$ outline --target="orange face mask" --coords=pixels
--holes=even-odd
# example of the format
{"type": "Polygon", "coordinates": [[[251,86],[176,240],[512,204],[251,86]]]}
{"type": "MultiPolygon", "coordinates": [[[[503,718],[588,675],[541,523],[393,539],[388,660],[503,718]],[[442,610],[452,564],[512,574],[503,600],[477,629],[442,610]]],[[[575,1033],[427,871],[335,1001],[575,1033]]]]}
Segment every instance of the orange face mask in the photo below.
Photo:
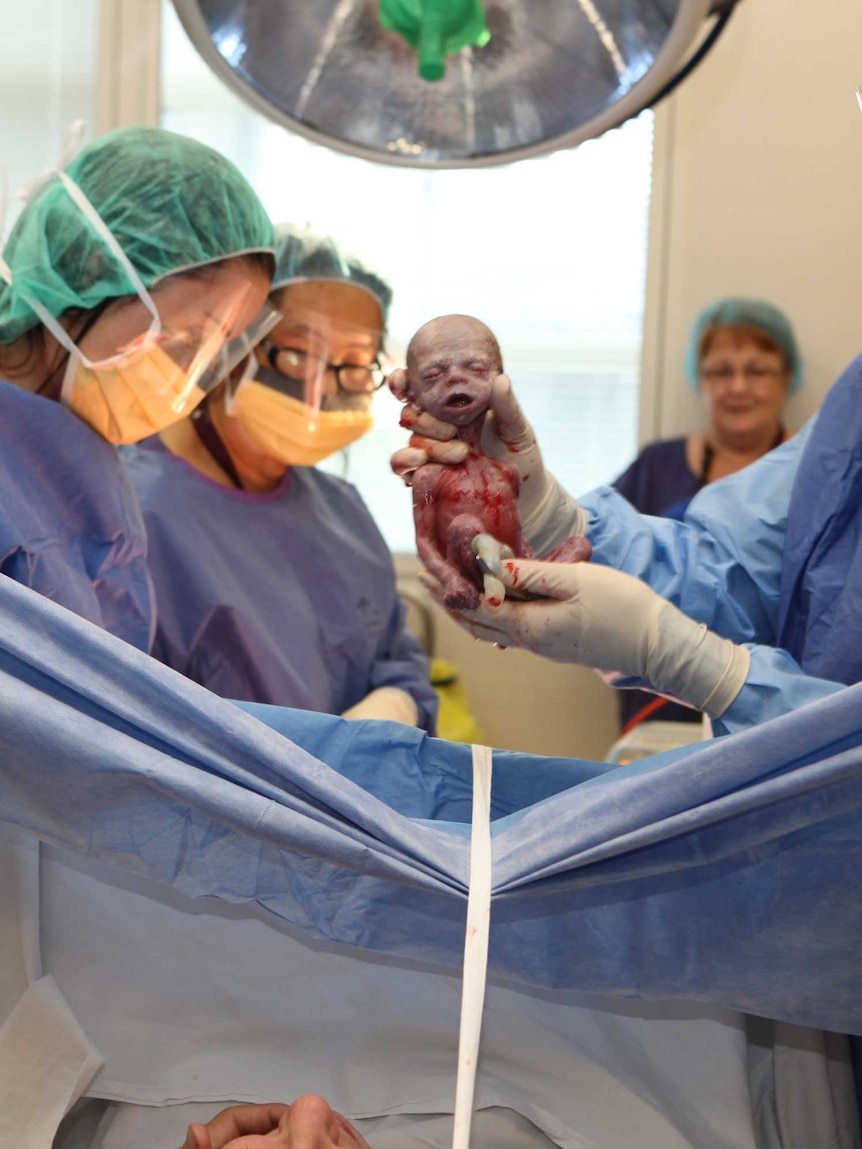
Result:
{"type": "Polygon", "coordinates": [[[239,420],[247,436],[256,447],[268,456],[288,465],[311,466],[336,453],[362,437],[374,425],[371,411],[318,411],[303,402],[256,381],[248,380],[240,385],[229,406],[229,413],[239,420]]]}
{"type": "Polygon", "coordinates": [[[128,364],[94,368],[85,366],[77,355],[71,356],[61,391],[61,402],[106,440],[115,444],[126,444],[138,442],[164,429],[188,415],[204,398],[205,392],[193,383],[188,373],[158,346],[154,344],[128,364]]]}

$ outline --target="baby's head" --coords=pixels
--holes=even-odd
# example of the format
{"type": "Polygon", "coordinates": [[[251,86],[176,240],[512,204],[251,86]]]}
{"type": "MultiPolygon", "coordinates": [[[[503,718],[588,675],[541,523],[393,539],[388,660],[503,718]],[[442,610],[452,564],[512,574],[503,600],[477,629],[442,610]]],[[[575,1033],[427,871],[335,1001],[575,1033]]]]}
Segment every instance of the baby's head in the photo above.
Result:
{"type": "Polygon", "coordinates": [[[433,319],[418,330],[408,346],[406,362],[409,395],[419,408],[450,424],[465,426],[484,414],[490,403],[492,383],[503,370],[501,353],[496,338],[484,323],[467,315],[448,315],[433,319]]]}

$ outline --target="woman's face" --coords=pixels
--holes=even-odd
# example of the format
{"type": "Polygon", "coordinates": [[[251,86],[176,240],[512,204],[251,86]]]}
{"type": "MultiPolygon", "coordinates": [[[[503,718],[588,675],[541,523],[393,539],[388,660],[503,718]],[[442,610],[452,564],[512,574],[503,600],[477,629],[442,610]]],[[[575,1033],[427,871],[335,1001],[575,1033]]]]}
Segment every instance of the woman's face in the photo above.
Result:
{"type": "Polygon", "coordinates": [[[360,287],[336,281],[312,280],[286,287],[273,294],[271,301],[284,317],[267,335],[268,350],[258,346],[257,357],[261,366],[275,367],[279,372],[302,380],[302,401],[326,410],[368,411],[372,403],[373,390],[361,391],[363,372],[350,372],[351,367],[370,367],[376,363],[381,350],[383,333],[383,315],[380,305],[371,293],[360,287]],[[347,369],[340,372],[342,387],[337,381],[335,367],[347,369]]]}
{"type": "Polygon", "coordinates": [[[790,384],[790,373],[783,355],[779,351],[764,349],[754,340],[736,332],[719,330],[711,336],[699,365],[700,389],[706,403],[711,425],[718,437],[743,441],[750,439],[755,440],[778,429],[790,384]]]}
{"type": "MultiPolygon", "coordinates": [[[[182,273],[166,277],[150,290],[165,332],[216,352],[222,344],[241,333],[258,314],[266,301],[269,283],[265,272],[240,257],[223,262],[199,275],[182,273]]],[[[137,296],[129,296],[112,302],[80,342],[79,349],[92,361],[108,359],[133,343],[148,331],[152,320],[150,313],[137,296]]]]}

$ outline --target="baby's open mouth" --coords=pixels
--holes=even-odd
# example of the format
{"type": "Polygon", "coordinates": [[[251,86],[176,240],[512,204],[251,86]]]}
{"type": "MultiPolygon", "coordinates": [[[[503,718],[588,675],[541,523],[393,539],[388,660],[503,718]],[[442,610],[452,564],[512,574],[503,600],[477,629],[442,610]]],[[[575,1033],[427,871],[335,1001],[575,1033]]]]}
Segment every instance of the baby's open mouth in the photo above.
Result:
{"type": "Polygon", "coordinates": [[[449,398],[446,403],[446,407],[461,408],[469,406],[473,401],[473,396],[465,393],[456,393],[449,398]]]}

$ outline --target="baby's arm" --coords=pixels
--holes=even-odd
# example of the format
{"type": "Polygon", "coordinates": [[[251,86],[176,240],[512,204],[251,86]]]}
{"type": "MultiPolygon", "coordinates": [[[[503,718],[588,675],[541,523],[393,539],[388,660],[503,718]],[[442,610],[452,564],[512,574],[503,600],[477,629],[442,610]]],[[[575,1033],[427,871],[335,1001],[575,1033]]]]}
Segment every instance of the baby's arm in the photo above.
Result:
{"type": "MultiPolygon", "coordinates": [[[[441,585],[448,606],[465,602],[473,606],[478,600],[476,589],[453,559],[453,545],[458,534],[458,517],[449,524],[446,553],[442,552],[439,545],[439,517],[449,501],[448,492],[452,482],[452,469],[436,464],[425,464],[414,473],[412,488],[417,550],[422,563],[441,585]]],[[[466,476],[458,476],[461,481],[467,481],[466,476]]],[[[481,529],[478,523],[472,534],[481,529]]]]}
{"type": "Polygon", "coordinates": [[[438,499],[444,467],[436,464],[425,464],[414,473],[412,485],[414,521],[418,554],[424,566],[445,586],[455,572],[438,548],[436,527],[437,523],[438,499]]]}

